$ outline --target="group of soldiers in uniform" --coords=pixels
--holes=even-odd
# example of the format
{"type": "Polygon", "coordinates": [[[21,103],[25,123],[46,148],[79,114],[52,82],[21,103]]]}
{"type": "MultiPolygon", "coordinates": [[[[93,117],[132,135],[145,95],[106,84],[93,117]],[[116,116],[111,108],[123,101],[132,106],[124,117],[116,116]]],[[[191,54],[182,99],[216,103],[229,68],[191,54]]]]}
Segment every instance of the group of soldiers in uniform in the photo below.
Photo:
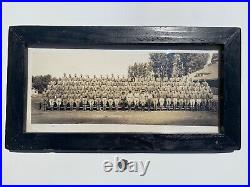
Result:
{"type": "Polygon", "coordinates": [[[185,77],[179,77],[167,79],[167,78],[162,79],[153,77],[128,78],[124,76],[121,77],[112,75],[110,76],[92,76],[94,77],[79,75],[81,76],[73,75],[75,76],[63,74],[65,75],[63,77],[49,83],[47,87],[43,92],[42,100],[39,107],[44,110],[91,110],[145,110],[149,111],[154,110],[205,110],[214,111],[215,108],[212,90],[206,81],[194,81],[187,76],[185,77]]]}

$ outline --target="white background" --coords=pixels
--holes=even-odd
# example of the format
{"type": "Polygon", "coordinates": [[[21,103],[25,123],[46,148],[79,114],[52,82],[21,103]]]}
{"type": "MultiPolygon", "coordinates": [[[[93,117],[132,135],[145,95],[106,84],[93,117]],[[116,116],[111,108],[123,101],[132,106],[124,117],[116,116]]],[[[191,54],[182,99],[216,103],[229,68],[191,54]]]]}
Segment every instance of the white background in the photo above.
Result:
{"type": "MultiPolygon", "coordinates": [[[[121,25],[133,25],[194,26],[232,26],[241,27],[242,31],[242,140],[242,150],[231,153],[219,154],[61,154],[49,153],[45,154],[11,153],[3,148],[3,184],[118,184],[225,184],[247,184],[248,165],[247,154],[248,142],[247,103],[247,69],[248,55],[247,50],[248,40],[247,15],[248,7],[247,3],[59,3],[3,3],[3,13],[2,70],[3,86],[2,97],[6,98],[6,84],[8,29],[10,25],[121,25]],[[126,172],[124,173],[104,173],[102,166],[103,160],[113,160],[115,155],[117,155],[128,160],[149,160],[151,161],[147,174],[141,178],[138,174],[126,172]]],[[[3,123],[1,128],[5,129],[5,116],[6,100],[4,98],[2,107],[3,114],[2,119],[3,123]]]]}

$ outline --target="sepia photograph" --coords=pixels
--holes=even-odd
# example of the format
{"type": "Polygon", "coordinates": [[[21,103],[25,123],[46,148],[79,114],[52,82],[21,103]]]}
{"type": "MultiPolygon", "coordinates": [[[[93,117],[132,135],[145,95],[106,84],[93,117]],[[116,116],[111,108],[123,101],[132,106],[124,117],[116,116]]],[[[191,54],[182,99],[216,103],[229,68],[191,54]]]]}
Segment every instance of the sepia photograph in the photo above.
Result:
{"type": "Polygon", "coordinates": [[[121,50],[99,49],[53,49],[29,48],[28,54],[29,66],[29,84],[27,122],[26,132],[122,132],[179,133],[218,133],[219,117],[218,112],[219,101],[218,97],[219,81],[219,50],[121,50]]]}

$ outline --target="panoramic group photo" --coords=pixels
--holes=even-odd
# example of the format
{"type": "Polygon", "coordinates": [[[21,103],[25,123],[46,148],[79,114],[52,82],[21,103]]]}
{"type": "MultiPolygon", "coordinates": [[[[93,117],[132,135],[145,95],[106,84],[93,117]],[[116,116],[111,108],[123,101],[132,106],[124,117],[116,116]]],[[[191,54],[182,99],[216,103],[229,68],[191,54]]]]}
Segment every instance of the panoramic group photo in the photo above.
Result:
{"type": "MultiPolygon", "coordinates": [[[[102,124],[102,130],[105,124],[113,124],[112,128],[116,128],[120,125],[134,125],[136,126],[141,125],[143,132],[143,126],[150,126],[151,131],[157,126],[174,126],[176,132],[183,126],[189,126],[218,127],[218,111],[219,101],[218,97],[219,83],[218,77],[219,55],[218,50],[118,50],[84,49],[29,49],[29,60],[30,90],[29,94],[30,104],[30,124],[102,124]]],[[[129,132],[133,132],[131,126],[129,132]]]]}

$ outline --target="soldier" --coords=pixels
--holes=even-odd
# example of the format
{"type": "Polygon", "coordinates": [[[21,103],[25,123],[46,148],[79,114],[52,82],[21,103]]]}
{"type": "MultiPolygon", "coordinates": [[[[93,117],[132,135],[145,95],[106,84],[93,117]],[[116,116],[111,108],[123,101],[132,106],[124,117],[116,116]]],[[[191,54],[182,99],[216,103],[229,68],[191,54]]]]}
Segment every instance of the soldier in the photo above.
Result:
{"type": "Polygon", "coordinates": [[[114,92],[112,92],[114,91],[110,92],[108,96],[108,100],[109,110],[112,110],[113,108],[114,96],[114,92]]]}
{"type": "Polygon", "coordinates": [[[196,95],[195,93],[191,94],[190,95],[190,109],[193,110],[194,110],[195,105],[196,95]]]}
{"type": "Polygon", "coordinates": [[[70,94],[69,97],[70,110],[73,110],[74,105],[75,101],[75,99],[73,94],[70,94]]]}
{"type": "Polygon", "coordinates": [[[178,95],[177,91],[174,91],[172,95],[173,109],[176,110],[178,99],[178,95]]]}
{"type": "Polygon", "coordinates": [[[153,97],[152,101],[153,99],[153,106],[154,110],[157,110],[158,99],[158,95],[157,91],[154,91],[152,95],[153,97]]]}
{"type": "Polygon", "coordinates": [[[199,112],[201,108],[200,107],[202,98],[201,100],[201,93],[199,92],[196,93],[196,99],[197,109],[199,112]]]}
{"type": "Polygon", "coordinates": [[[79,110],[80,108],[81,100],[79,95],[77,94],[75,98],[76,110],[79,110]]]}
{"type": "Polygon", "coordinates": [[[65,111],[67,108],[68,101],[68,97],[67,93],[64,93],[62,97],[62,103],[65,111]]]}
{"type": "Polygon", "coordinates": [[[167,91],[166,94],[166,106],[167,110],[170,110],[171,103],[172,99],[172,95],[171,91],[167,91]]]}
{"type": "Polygon", "coordinates": [[[208,104],[208,108],[209,110],[213,110],[213,105],[214,101],[213,98],[213,94],[211,90],[209,93],[208,91],[207,98],[208,104]]]}
{"type": "Polygon", "coordinates": [[[204,90],[201,95],[201,110],[204,110],[202,111],[206,110],[207,102],[207,94],[204,90]]]}
{"type": "Polygon", "coordinates": [[[83,106],[83,110],[86,111],[87,109],[88,96],[88,92],[89,91],[85,90],[82,95],[83,99],[82,102],[83,106]]]}
{"type": "Polygon", "coordinates": [[[179,110],[182,110],[184,101],[184,93],[182,90],[179,94],[178,98],[179,106],[179,110]]]}
{"type": "Polygon", "coordinates": [[[186,111],[190,103],[190,99],[191,99],[190,95],[188,91],[186,91],[184,95],[184,107],[185,111],[186,111]]]}
{"type": "Polygon", "coordinates": [[[152,102],[153,97],[151,93],[151,91],[149,91],[146,96],[147,100],[147,107],[149,112],[151,109],[152,104],[153,100],[152,102]]]}
{"type": "Polygon", "coordinates": [[[127,103],[126,98],[126,91],[122,91],[121,95],[121,99],[122,109],[125,110],[125,107],[127,103]]]}
{"type": "Polygon", "coordinates": [[[140,94],[140,98],[141,110],[144,111],[146,102],[146,96],[144,91],[142,90],[140,94]]]}
{"type": "Polygon", "coordinates": [[[100,110],[101,108],[101,102],[102,98],[101,91],[97,91],[95,97],[95,101],[97,110],[100,110]]]}
{"type": "Polygon", "coordinates": [[[51,94],[49,97],[49,105],[51,110],[55,109],[54,108],[54,104],[55,100],[53,95],[51,94]]]}
{"type": "Polygon", "coordinates": [[[138,91],[136,90],[134,94],[134,102],[135,110],[138,110],[140,98],[140,95],[138,91]]]}
{"type": "Polygon", "coordinates": [[[102,96],[102,103],[103,109],[105,112],[107,105],[107,94],[106,90],[104,90],[102,96]]]}
{"type": "Polygon", "coordinates": [[[116,91],[118,92],[114,92],[114,99],[115,109],[118,110],[119,109],[120,97],[120,92],[116,91]]]}
{"type": "Polygon", "coordinates": [[[134,96],[132,92],[131,91],[130,89],[129,92],[126,97],[126,98],[128,105],[128,109],[131,110],[131,107],[133,103],[134,96]]]}
{"type": "Polygon", "coordinates": [[[90,109],[90,111],[93,111],[94,102],[95,98],[95,91],[90,91],[88,94],[88,101],[90,109]]]}
{"type": "Polygon", "coordinates": [[[162,89],[159,93],[159,96],[158,94],[159,97],[158,96],[160,106],[160,110],[162,111],[164,106],[165,98],[166,97],[164,92],[162,89]]]}
{"type": "Polygon", "coordinates": [[[61,102],[62,104],[62,99],[60,95],[59,94],[56,98],[57,111],[58,110],[60,110],[61,102]]]}

